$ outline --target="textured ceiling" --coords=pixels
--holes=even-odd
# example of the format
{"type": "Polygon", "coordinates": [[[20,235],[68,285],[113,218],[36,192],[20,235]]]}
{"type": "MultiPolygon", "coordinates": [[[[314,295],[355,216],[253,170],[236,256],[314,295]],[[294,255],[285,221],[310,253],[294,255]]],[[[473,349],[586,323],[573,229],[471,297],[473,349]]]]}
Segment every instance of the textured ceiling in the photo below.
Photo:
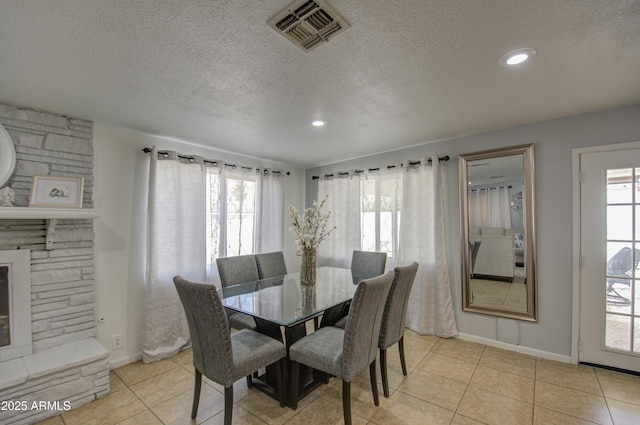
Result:
{"type": "Polygon", "coordinates": [[[268,27],[266,21],[291,2],[287,0],[121,0],[14,0],[0,2],[0,102],[42,109],[263,158],[309,166],[412,145],[610,108],[640,103],[640,0],[434,0],[328,0],[350,23],[352,28],[311,52],[304,52],[268,27]],[[517,69],[501,68],[498,62],[503,53],[526,46],[537,50],[534,60],[517,69]],[[309,121],[319,118],[329,122],[324,128],[312,128],[309,121]]]}

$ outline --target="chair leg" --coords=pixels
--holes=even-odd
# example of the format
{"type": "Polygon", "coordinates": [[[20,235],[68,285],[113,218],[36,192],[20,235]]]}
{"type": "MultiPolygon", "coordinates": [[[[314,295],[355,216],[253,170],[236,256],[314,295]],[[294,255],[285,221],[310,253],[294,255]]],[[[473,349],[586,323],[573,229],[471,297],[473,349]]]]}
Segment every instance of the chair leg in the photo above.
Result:
{"type": "Polygon", "coordinates": [[[343,389],[343,411],[344,421],[345,425],[352,425],[351,418],[351,407],[350,386],[350,382],[344,381],[342,385],[343,389]]]}
{"type": "Polygon", "coordinates": [[[386,349],[380,349],[379,354],[380,352],[380,366],[382,379],[383,391],[385,397],[389,398],[389,391],[388,374],[386,358],[386,349]]]}
{"type": "Polygon", "coordinates": [[[225,388],[225,392],[224,396],[225,400],[224,425],[232,425],[233,403],[233,384],[225,388]]]}
{"type": "Polygon", "coordinates": [[[250,388],[254,385],[253,384],[252,375],[247,375],[246,378],[247,387],[250,388]]]}
{"type": "Polygon", "coordinates": [[[201,389],[202,376],[201,372],[196,369],[195,372],[194,395],[192,407],[191,419],[196,419],[201,389]]]}
{"type": "Polygon", "coordinates": [[[373,396],[375,406],[379,406],[379,397],[377,384],[376,365],[376,360],[374,359],[372,363],[371,363],[369,367],[370,373],[370,379],[373,396]]]}
{"type": "Polygon", "coordinates": [[[298,402],[299,382],[299,370],[300,366],[298,362],[294,361],[291,361],[291,409],[296,411],[298,402]]]}
{"type": "Polygon", "coordinates": [[[403,340],[404,338],[403,336],[398,342],[399,351],[402,369],[403,375],[407,377],[407,370],[405,356],[403,340]]]}
{"type": "Polygon", "coordinates": [[[630,299],[621,295],[614,287],[614,282],[607,281],[607,302],[611,304],[618,305],[630,305],[630,299]]]}

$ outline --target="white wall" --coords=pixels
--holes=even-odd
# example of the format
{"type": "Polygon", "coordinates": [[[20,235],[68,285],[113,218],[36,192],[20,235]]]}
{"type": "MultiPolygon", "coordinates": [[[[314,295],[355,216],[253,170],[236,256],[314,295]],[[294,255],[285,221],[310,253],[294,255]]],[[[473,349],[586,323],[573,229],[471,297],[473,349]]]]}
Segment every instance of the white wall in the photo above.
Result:
{"type": "MultiPolygon", "coordinates": [[[[99,123],[94,123],[95,177],[94,199],[96,208],[100,210],[100,217],[95,222],[97,273],[97,318],[104,318],[103,323],[98,323],[97,338],[111,353],[111,366],[116,367],[141,359],[141,330],[145,280],[145,247],[147,184],[149,157],[140,149],[154,145],[161,149],[166,149],[247,166],[276,168],[291,172],[285,183],[285,205],[293,204],[300,208],[303,204],[303,171],[287,165],[245,157],[194,145],[147,135],[99,123]],[[123,349],[111,350],[111,336],[117,334],[124,334],[125,345],[123,349]]],[[[287,266],[294,272],[300,263],[295,256],[295,243],[287,231],[285,251],[287,266]]]]}
{"type": "Polygon", "coordinates": [[[640,105],[632,107],[623,108],[561,119],[479,135],[464,137],[366,157],[306,170],[305,187],[307,205],[317,198],[317,181],[312,180],[312,176],[335,171],[382,166],[407,159],[413,160],[432,155],[449,155],[451,159],[444,167],[447,216],[447,247],[450,261],[449,265],[456,318],[460,333],[490,341],[501,340],[498,329],[515,328],[520,345],[535,351],[566,359],[571,355],[572,283],[572,148],[640,141],[640,105]],[[460,243],[457,156],[460,154],[531,143],[535,144],[537,211],[539,323],[516,322],[513,326],[505,326],[504,319],[497,319],[491,316],[462,312],[461,305],[460,243]]]}

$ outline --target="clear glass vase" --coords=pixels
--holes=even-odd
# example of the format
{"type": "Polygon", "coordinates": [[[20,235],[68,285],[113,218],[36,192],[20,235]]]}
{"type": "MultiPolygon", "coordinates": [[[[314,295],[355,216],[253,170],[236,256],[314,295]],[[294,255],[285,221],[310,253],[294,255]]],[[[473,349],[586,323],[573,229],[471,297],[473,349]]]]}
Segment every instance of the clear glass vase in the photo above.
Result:
{"type": "Polygon", "coordinates": [[[309,286],[311,285],[315,285],[316,281],[316,260],[317,256],[315,248],[303,248],[301,251],[301,267],[300,272],[301,280],[301,284],[309,286]]]}
{"type": "Polygon", "coordinates": [[[303,316],[316,312],[316,289],[315,285],[303,285],[301,288],[301,307],[303,316]]]}

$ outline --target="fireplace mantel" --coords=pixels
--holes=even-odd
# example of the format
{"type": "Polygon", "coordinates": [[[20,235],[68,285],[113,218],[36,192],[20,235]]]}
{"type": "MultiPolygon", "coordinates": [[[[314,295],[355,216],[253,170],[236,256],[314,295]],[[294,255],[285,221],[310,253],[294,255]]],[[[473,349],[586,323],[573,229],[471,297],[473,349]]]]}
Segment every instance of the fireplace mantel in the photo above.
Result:
{"type": "Polygon", "coordinates": [[[90,209],[80,208],[76,209],[66,208],[56,208],[12,207],[0,207],[0,219],[94,219],[99,217],[99,211],[96,209],[90,209]]]}
{"type": "Polygon", "coordinates": [[[95,219],[99,217],[99,211],[96,209],[87,209],[81,208],[77,209],[63,208],[48,208],[16,207],[0,207],[0,220],[5,219],[30,219],[42,219],[46,220],[46,250],[53,250],[53,236],[58,219],[95,219]]]}

